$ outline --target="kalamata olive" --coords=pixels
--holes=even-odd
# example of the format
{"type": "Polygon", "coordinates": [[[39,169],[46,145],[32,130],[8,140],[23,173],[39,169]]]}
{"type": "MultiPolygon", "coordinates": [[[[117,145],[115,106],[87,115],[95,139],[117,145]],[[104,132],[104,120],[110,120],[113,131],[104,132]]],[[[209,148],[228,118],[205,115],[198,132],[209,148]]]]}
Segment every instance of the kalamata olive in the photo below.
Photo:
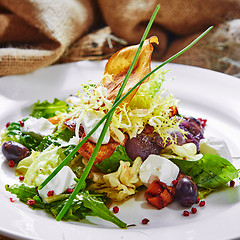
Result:
{"type": "Polygon", "coordinates": [[[201,134],[203,134],[203,130],[200,125],[200,124],[196,122],[193,118],[184,118],[180,123],[179,127],[184,129],[190,132],[193,136],[197,136],[201,134]]]}
{"type": "Polygon", "coordinates": [[[18,162],[29,155],[29,151],[26,147],[19,143],[12,141],[6,141],[8,142],[4,142],[2,146],[2,150],[3,154],[6,158],[6,159],[16,161],[14,162],[18,162]]]}
{"type": "Polygon", "coordinates": [[[192,117],[183,117],[179,125],[179,129],[180,128],[186,131],[186,137],[185,142],[188,143],[193,143],[196,145],[197,149],[198,152],[199,150],[199,144],[200,140],[204,138],[204,131],[200,124],[200,122],[196,119],[192,117]]]}
{"type": "MultiPolygon", "coordinates": [[[[158,133],[154,133],[153,137],[153,141],[163,149],[167,147],[171,144],[172,144],[172,140],[168,137],[165,142],[163,140],[159,134],[158,133]]],[[[183,134],[178,131],[169,131],[169,134],[172,136],[174,143],[181,146],[182,145],[186,142],[184,136],[183,138],[183,134]]]]}
{"type": "Polygon", "coordinates": [[[161,147],[156,144],[157,143],[152,142],[152,138],[146,134],[144,133],[140,133],[142,134],[139,134],[135,137],[131,139],[128,139],[125,145],[125,148],[128,155],[132,160],[134,160],[138,157],[141,157],[143,161],[144,160],[151,154],[155,154],[157,155],[160,153],[161,149],[161,147]]]}
{"type": "Polygon", "coordinates": [[[195,203],[196,203],[198,196],[198,189],[195,183],[190,179],[186,177],[182,177],[184,178],[179,179],[176,185],[176,189],[175,196],[181,205],[186,207],[191,206],[195,203]]]}

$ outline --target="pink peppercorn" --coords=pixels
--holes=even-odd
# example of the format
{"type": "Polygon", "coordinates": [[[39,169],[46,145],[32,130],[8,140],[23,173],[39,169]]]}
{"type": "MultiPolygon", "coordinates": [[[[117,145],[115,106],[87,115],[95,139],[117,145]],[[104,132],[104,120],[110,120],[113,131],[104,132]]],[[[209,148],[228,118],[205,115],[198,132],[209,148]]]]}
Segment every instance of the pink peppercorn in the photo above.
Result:
{"type": "Polygon", "coordinates": [[[71,192],[72,194],[73,190],[72,188],[67,188],[66,191],[66,193],[70,194],[71,192]]]}
{"type": "Polygon", "coordinates": [[[234,187],[235,185],[235,181],[231,180],[233,181],[230,181],[230,187],[234,187]]]}
{"type": "Polygon", "coordinates": [[[142,219],[142,224],[144,224],[145,225],[146,223],[147,225],[150,220],[146,218],[142,219]]]}
{"type": "Polygon", "coordinates": [[[19,176],[19,180],[22,181],[24,180],[24,176],[19,176]]]}
{"type": "Polygon", "coordinates": [[[47,195],[49,197],[54,195],[54,191],[52,190],[48,192],[47,195]]]}
{"type": "Polygon", "coordinates": [[[115,213],[115,214],[119,212],[119,208],[120,207],[117,206],[113,207],[113,213],[115,213]]]}
{"type": "Polygon", "coordinates": [[[173,180],[172,183],[174,186],[177,185],[178,181],[177,180],[173,180]]]}
{"type": "Polygon", "coordinates": [[[197,211],[198,210],[194,207],[192,207],[191,211],[194,215],[197,211]]]}
{"type": "Polygon", "coordinates": [[[27,204],[31,206],[35,204],[35,200],[33,199],[31,199],[27,201],[27,204]]]}
{"type": "Polygon", "coordinates": [[[207,121],[206,119],[198,118],[198,119],[200,122],[201,127],[204,128],[205,128],[207,121]]]}
{"type": "Polygon", "coordinates": [[[8,163],[9,167],[14,167],[15,166],[15,162],[12,160],[11,159],[8,163]]]}
{"type": "Polygon", "coordinates": [[[21,127],[24,127],[24,123],[21,119],[19,122],[21,127]]]}
{"type": "Polygon", "coordinates": [[[205,206],[205,201],[200,201],[199,206],[201,207],[205,206]]]}
{"type": "Polygon", "coordinates": [[[186,210],[183,211],[183,216],[189,216],[189,212],[186,210]]]}

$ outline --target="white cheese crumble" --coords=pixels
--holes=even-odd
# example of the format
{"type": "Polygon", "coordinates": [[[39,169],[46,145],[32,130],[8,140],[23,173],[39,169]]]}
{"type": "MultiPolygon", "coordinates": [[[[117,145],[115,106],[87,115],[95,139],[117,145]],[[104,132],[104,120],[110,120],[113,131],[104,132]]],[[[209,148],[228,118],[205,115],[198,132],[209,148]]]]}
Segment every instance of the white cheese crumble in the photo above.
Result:
{"type": "Polygon", "coordinates": [[[75,175],[69,166],[64,166],[52,179],[52,180],[47,183],[42,189],[38,191],[40,196],[42,197],[42,199],[46,198],[49,191],[54,191],[54,195],[58,195],[62,193],[68,189],[66,188],[72,188],[76,185],[76,181],[73,179],[77,177],[75,175]]]}
{"type": "MultiPolygon", "coordinates": [[[[86,134],[87,135],[96,125],[101,119],[103,117],[102,114],[98,113],[100,114],[94,113],[96,112],[88,111],[84,116],[82,123],[82,125],[86,134]]],[[[103,128],[103,124],[101,124],[97,129],[91,136],[89,139],[95,143],[97,143],[98,140],[101,134],[101,132],[103,128]]],[[[109,127],[104,137],[102,144],[106,144],[109,142],[110,138],[110,134],[109,127]]]]}
{"type": "Polygon", "coordinates": [[[42,138],[53,133],[56,127],[55,126],[55,125],[50,122],[46,119],[44,118],[40,118],[38,119],[33,117],[29,117],[24,123],[24,127],[23,125],[22,130],[23,133],[31,135],[38,138],[42,138]]]}
{"type": "Polygon", "coordinates": [[[172,183],[172,181],[176,179],[179,173],[179,169],[178,166],[166,158],[158,155],[149,155],[148,157],[143,163],[140,168],[140,171],[139,175],[141,180],[144,184],[144,185],[148,186],[155,180],[159,180],[164,183],[170,186],[172,183]]]}
{"type": "Polygon", "coordinates": [[[226,142],[220,139],[216,139],[212,137],[204,139],[202,139],[200,141],[200,153],[205,154],[212,154],[217,155],[228,160],[230,162],[232,162],[232,158],[230,152],[226,143],[226,142]]]}

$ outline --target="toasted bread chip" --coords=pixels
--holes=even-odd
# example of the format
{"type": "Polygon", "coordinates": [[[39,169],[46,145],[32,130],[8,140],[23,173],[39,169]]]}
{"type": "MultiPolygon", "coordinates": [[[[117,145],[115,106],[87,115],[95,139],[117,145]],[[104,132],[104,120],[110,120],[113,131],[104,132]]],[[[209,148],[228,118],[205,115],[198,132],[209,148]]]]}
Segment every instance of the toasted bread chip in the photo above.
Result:
{"type": "MultiPolygon", "coordinates": [[[[99,84],[107,88],[108,92],[108,99],[113,101],[116,97],[120,87],[123,81],[132,62],[138,48],[138,44],[133,46],[130,46],[123,49],[114,54],[108,61],[105,67],[104,77],[99,84]]],[[[135,66],[131,74],[124,90],[123,95],[128,92],[131,88],[147,74],[151,71],[151,57],[153,50],[152,42],[158,44],[158,39],[155,35],[145,41],[142,48],[135,66]]],[[[125,103],[129,103],[135,94],[137,90],[136,88],[124,101],[125,103]]]]}
{"type": "Polygon", "coordinates": [[[49,118],[48,117],[48,121],[52,123],[53,124],[58,124],[60,122],[60,118],[58,116],[54,116],[49,118]]]}
{"type": "MultiPolygon", "coordinates": [[[[103,145],[102,144],[95,160],[94,164],[102,162],[104,159],[109,157],[112,155],[116,148],[119,144],[119,143],[114,142],[116,143],[110,143],[103,145]]],[[[83,144],[83,145],[78,151],[83,157],[89,160],[91,156],[96,145],[96,144],[89,141],[83,144]]]]}
{"type": "MultiPolygon", "coordinates": [[[[94,164],[99,163],[101,163],[105,158],[109,158],[113,153],[119,144],[119,143],[114,140],[115,139],[110,138],[110,140],[108,144],[102,144],[95,160],[94,164]]],[[[80,154],[81,155],[88,160],[89,160],[91,156],[96,145],[96,144],[90,141],[85,142],[83,145],[78,151],[80,154]]],[[[126,143],[127,139],[127,135],[125,135],[125,139],[122,144],[123,145],[126,143]]]]}

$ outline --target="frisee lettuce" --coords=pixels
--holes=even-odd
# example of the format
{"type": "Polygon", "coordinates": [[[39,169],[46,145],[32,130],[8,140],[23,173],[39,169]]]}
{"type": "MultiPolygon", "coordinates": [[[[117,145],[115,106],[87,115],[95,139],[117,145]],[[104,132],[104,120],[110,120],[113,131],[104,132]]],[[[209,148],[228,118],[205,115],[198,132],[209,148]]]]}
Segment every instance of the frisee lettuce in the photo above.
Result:
{"type": "Polygon", "coordinates": [[[162,88],[162,82],[164,81],[164,77],[167,71],[161,70],[156,73],[151,77],[149,81],[141,85],[131,101],[130,104],[123,104],[119,107],[118,107],[116,112],[113,116],[111,124],[116,128],[120,129],[124,132],[128,134],[130,138],[134,137],[138,134],[142,132],[146,125],[148,124],[154,127],[155,132],[159,134],[164,141],[171,136],[168,132],[175,129],[179,131],[178,125],[179,123],[177,119],[173,117],[171,119],[170,115],[171,111],[177,107],[178,102],[173,95],[169,94],[166,90],[162,88]]]}
{"type": "Polygon", "coordinates": [[[151,104],[151,101],[153,101],[153,98],[159,93],[162,86],[162,84],[165,80],[165,74],[169,71],[167,70],[163,70],[161,69],[159,70],[153,74],[151,76],[148,81],[141,84],[138,90],[131,101],[130,106],[133,109],[137,108],[142,109],[146,109],[150,108],[151,104]]]}

